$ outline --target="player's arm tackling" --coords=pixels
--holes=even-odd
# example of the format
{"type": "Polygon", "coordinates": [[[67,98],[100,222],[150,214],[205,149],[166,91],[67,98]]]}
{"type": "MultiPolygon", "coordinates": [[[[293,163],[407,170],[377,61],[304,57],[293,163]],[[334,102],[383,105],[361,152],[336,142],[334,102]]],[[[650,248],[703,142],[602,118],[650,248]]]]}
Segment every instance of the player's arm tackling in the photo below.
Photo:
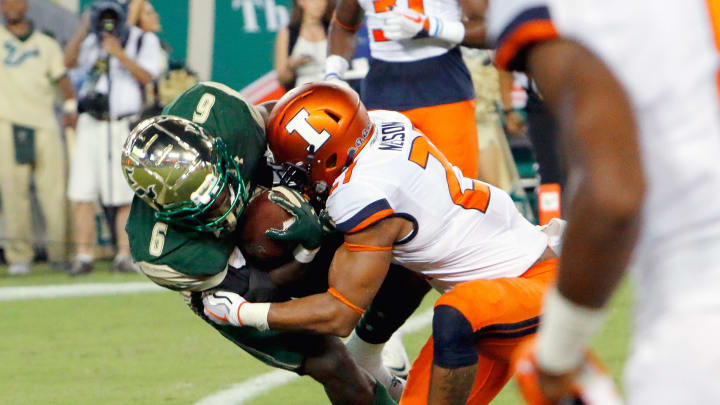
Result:
{"type": "Polygon", "coordinates": [[[388,270],[392,256],[391,250],[394,242],[407,231],[409,221],[399,218],[388,218],[357,233],[346,235],[344,244],[336,251],[329,273],[329,288],[327,292],[280,303],[249,303],[239,296],[224,292],[218,292],[205,298],[205,312],[214,322],[252,326],[262,329],[299,330],[341,336],[349,335],[367,306],[369,306],[380,287],[388,270]]]}

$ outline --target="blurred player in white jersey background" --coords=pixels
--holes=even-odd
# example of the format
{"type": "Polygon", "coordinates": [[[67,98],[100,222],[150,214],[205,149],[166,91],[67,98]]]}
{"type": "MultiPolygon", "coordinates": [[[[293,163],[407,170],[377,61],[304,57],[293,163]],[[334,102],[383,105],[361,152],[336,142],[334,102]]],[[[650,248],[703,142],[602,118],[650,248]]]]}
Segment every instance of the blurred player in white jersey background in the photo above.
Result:
{"type": "Polygon", "coordinates": [[[569,393],[592,335],[602,323],[604,306],[623,275],[637,241],[631,264],[636,283],[635,330],[632,352],[626,367],[625,388],[630,404],[720,403],[720,351],[714,347],[720,335],[720,206],[716,202],[720,188],[720,166],[716,163],[720,144],[720,2],[713,0],[561,1],[490,1],[487,17],[490,35],[497,45],[497,64],[502,68],[527,71],[534,78],[560,125],[562,141],[568,149],[571,195],[569,221],[557,288],[549,293],[535,352],[541,391],[554,401],[569,393]]]}
{"type": "Polygon", "coordinates": [[[326,78],[342,78],[355,51],[355,33],[360,26],[364,14],[367,18],[371,55],[369,71],[362,84],[362,98],[368,109],[388,109],[401,112],[412,120],[467,177],[478,178],[478,145],[474,114],[475,96],[470,74],[462,59],[459,45],[475,46],[480,45],[484,32],[483,22],[476,18],[469,1],[409,0],[340,0],[337,4],[329,32],[328,57],[326,61],[326,78]]]}

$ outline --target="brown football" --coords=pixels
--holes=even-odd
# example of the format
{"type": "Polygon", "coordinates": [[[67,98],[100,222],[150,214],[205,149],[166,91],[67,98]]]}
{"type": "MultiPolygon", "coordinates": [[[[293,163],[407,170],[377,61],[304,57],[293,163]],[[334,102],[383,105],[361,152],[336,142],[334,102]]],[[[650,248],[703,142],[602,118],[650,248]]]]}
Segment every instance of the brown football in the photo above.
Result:
{"type": "Polygon", "coordinates": [[[294,218],[288,211],[279,205],[269,200],[269,196],[273,191],[267,190],[258,194],[251,199],[242,216],[240,227],[240,247],[250,262],[264,268],[271,268],[287,262],[291,257],[296,243],[276,241],[267,236],[265,232],[271,228],[280,229],[285,229],[291,225],[294,218]]]}

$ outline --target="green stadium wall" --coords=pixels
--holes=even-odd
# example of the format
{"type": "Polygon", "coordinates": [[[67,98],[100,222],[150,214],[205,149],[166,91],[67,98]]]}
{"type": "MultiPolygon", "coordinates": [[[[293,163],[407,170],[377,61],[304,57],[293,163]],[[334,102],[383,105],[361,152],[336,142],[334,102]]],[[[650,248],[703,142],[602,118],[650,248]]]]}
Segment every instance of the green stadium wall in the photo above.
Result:
{"type": "MultiPolygon", "coordinates": [[[[241,89],[272,70],[273,44],[277,30],[286,24],[289,14],[290,0],[153,0],[152,3],[160,16],[163,30],[158,36],[170,46],[170,60],[185,61],[189,67],[198,72],[202,79],[209,79],[222,82],[236,89],[241,89]]],[[[94,1],[92,0],[80,0],[78,13],[94,1]]]]}

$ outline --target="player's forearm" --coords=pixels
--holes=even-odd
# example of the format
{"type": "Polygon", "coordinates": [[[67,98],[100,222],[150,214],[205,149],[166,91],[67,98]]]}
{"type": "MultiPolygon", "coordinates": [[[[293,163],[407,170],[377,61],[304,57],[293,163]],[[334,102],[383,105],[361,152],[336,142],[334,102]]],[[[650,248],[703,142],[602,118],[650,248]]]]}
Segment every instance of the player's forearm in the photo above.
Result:
{"type": "Polygon", "coordinates": [[[294,77],[294,72],[289,69],[288,67],[276,69],[278,82],[286,88],[292,88],[292,84],[294,77]]]}
{"type": "Polygon", "coordinates": [[[474,20],[468,20],[463,22],[465,33],[461,45],[473,48],[486,48],[486,25],[484,19],[476,19],[474,20]]]}
{"type": "Polygon", "coordinates": [[[463,21],[465,32],[462,45],[477,48],[482,48],[486,46],[486,22],[485,18],[486,6],[486,1],[470,0],[458,0],[460,6],[463,12],[463,21]]]}
{"type": "Polygon", "coordinates": [[[361,315],[352,311],[328,293],[321,293],[282,303],[272,303],[267,319],[270,329],[291,330],[304,331],[321,334],[329,334],[344,337],[350,335],[361,315]]]}
{"type": "Polygon", "coordinates": [[[528,69],[545,97],[545,101],[559,123],[561,140],[572,166],[569,184],[571,193],[570,212],[558,277],[557,289],[553,288],[546,296],[542,323],[537,340],[537,360],[541,370],[554,375],[567,374],[577,369],[582,362],[592,337],[602,325],[604,317],[603,308],[625,272],[637,236],[644,191],[644,179],[632,106],[620,83],[598,57],[578,43],[563,39],[556,39],[536,45],[528,52],[528,69]]]}
{"type": "Polygon", "coordinates": [[[328,48],[327,55],[337,55],[342,57],[349,61],[351,60],[355,53],[356,47],[356,35],[355,31],[347,30],[338,26],[335,24],[331,24],[329,29],[328,42],[328,48]]]}
{"type": "Polygon", "coordinates": [[[362,23],[363,15],[363,11],[357,0],[338,0],[329,29],[328,34],[328,48],[327,55],[337,55],[349,61],[354,57],[356,48],[356,33],[362,23]]]}
{"type": "Polygon", "coordinates": [[[589,184],[581,184],[570,204],[570,211],[561,260],[558,281],[558,290],[565,297],[575,303],[587,308],[603,308],[625,273],[638,233],[640,207],[619,202],[615,207],[609,206],[615,203],[603,204],[607,199],[590,190],[597,186],[589,184]]]}
{"type": "MultiPolygon", "coordinates": [[[[543,310],[543,322],[538,333],[536,355],[540,369],[553,376],[566,374],[576,370],[584,360],[592,338],[602,327],[605,317],[605,306],[624,274],[637,236],[639,208],[629,205],[611,203],[605,204],[608,200],[594,191],[598,185],[594,180],[583,181],[572,200],[558,276],[558,284],[546,294],[543,310]]],[[[607,188],[604,194],[615,194],[615,190],[607,188]]]]}
{"type": "Polygon", "coordinates": [[[269,271],[269,275],[274,285],[284,288],[292,287],[293,285],[302,281],[306,278],[306,273],[305,269],[306,265],[295,260],[291,260],[291,261],[269,271]]]}
{"type": "Polygon", "coordinates": [[[530,54],[529,64],[551,110],[559,121],[561,130],[560,139],[565,140],[566,151],[575,163],[569,183],[579,185],[573,190],[557,287],[561,294],[575,303],[591,308],[600,308],[605,304],[625,270],[637,237],[639,219],[644,193],[644,181],[635,124],[631,105],[621,86],[600,60],[577,44],[566,41],[537,46],[530,54]],[[549,60],[565,60],[558,63],[549,60]]]}

